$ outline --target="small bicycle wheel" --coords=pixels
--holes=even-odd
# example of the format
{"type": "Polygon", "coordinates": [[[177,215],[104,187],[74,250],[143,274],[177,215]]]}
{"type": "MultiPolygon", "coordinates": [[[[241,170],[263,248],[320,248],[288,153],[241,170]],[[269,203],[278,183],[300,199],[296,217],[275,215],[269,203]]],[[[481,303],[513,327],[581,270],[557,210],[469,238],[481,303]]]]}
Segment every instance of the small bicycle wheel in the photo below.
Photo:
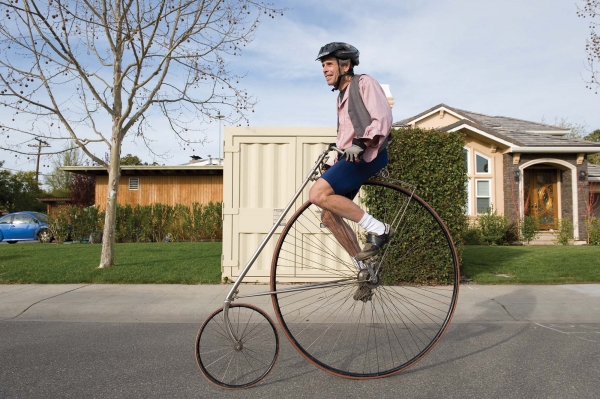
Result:
{"type": "MultiPolygon", "coordinates": [[[[272,295],[274,310],[284,332],[294,347],[309,361],[325,371],[341,377],[359,379],[379,378],[397,373],[413,365],[429,352],[445,332],[455,309],[459,284],[459,270],[458,257],[449,232],[437,214],[420,198],[409,191],[396,185],[378,181],[368,181],[362,188],[356,202],[376,218],[393,226],[396,231],[393,239],[371,263],[379,278],[371,280],[368,272],[358,272],[350,257],[321,221],[321,210],[309,201],[300,206],[282,232],[274,252],[271,274],[271,290],[283,290],[272,295]]],[[[354,222],[346,221],[356,236],[359,244],[364,241],[364,234],[354,222]]]]}
{"type": "Polygon", "coordinates": [[[223,388],[234,389],[248,388],[263,379],[272,369],[277,359],[279,351],[279,338],[275,325],[269,316],[262,310],[249,304],[232,304],[229,309],[228,316],[233,331],[240,344],[234,343],[229,336],[224,317],[223,308],[218,309],[207,318],[200,328],[196,339],[195,348],[196,359],[201,372],[213,383],[223,388]]]}

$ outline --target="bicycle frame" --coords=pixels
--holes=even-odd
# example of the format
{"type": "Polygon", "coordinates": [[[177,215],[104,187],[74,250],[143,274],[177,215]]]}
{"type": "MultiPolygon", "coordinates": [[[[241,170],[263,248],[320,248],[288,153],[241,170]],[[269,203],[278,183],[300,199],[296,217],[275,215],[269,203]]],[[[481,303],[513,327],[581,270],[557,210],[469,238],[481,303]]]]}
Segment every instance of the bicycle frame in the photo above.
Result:
{"type": "MultiPolygon", "coordinates": [[[[295,287],[287,288],[275,291],[265,291],[248,295],[238,296],[238,288],[251,267],[288,213],[309,182],[316,180],[322,165],[326,162],[329,151],[336,151],[341,154],[344,152],[336,148],[334,144],[330,144],[327,149],[321,153],[312,169],[308,173],[303,182],[299,187],[279,217],[239,275],[224,301],[223,314],[228,334],[233,343],[239,346],[240,342],[233,332],[230,321],[228,317],[228,312],[233,299],[261,296],[279,293],[294,292],[333,286],[348,285],[356,284],[356,279],[345,279],[320,283],[311,284],[300,287],[295,287]]],[[[397,224],[402,218],[407,206],[400,209],[392,224],[397,224]]],[[[372,279],[376,278],[378,271],[373,269],[370,264],[367,264],[367,268],[372,279]]],[[[398,182],[411,187],[411,193],[414,193],[416,187],[403,182],[398,182]]],[[[387,252],[387,248],[382,258],[382,260],[387,252]]]]}

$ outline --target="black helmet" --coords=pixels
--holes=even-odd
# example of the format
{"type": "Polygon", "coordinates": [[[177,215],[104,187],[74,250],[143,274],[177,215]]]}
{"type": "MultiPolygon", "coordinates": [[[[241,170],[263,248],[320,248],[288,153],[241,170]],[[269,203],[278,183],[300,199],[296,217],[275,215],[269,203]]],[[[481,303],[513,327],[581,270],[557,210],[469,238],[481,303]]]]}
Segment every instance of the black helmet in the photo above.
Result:
{"type": "Polygon", "coordinates": [[[344,60],[350,59],[353,67],[359,65],[359,51],[353,46],[349,44],[341,42],[333,42],[328,44],[327,44],[320,49],[318,56],[316,60],[319,61],[326,57],[331,56],[344,60]]]}

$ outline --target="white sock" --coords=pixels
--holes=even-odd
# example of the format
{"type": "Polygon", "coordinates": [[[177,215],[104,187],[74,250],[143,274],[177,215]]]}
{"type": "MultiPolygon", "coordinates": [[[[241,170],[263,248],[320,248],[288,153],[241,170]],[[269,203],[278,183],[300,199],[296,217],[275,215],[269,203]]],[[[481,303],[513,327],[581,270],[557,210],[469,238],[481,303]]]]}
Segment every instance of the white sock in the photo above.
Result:
{"type": "Polygon", "coordinates": [[[366,212],[358,224],[369,233],[373,234],[378,235],[384,234],[385,230],[385,225],[366,212]]]}
{"type": "Polygon", "coordinates": [[[368,267],[362,262],[364,261],[357,261],[356,259],[352,258],[352,260],[355,266],[359,271],[363,269],[365,269],[368,267]]]}

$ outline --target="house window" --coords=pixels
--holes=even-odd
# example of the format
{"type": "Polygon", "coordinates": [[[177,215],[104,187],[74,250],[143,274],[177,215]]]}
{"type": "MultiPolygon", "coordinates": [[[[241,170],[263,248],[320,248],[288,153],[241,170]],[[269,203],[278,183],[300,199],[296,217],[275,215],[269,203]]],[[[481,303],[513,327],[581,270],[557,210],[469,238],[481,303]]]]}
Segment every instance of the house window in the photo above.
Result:
{"type": "Polygon", "coordinates": [[[476,180],[476,198],[477,214],[484,214],[488,212],[492,205],[491,202],[491,180],[476,180]]]}
{"type": "Polygon", "coordinates": [[[490,166],[490,159],[480,154],[475,153],[476,173],[479,174],[487,174],[491,173],[490,166]]]}
{"type": "Polygon", "coordinates": [[[139,190],[139,178],[137,177],[130,177],[129,180],[129,190],[139,190]]]}

